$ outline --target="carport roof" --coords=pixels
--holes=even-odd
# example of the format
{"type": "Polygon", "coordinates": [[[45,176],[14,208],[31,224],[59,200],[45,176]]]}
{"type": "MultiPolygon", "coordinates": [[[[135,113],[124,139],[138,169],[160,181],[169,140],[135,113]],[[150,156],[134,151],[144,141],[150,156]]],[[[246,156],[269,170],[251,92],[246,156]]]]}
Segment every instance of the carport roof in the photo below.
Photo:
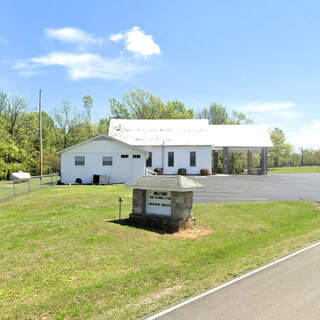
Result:
{"type": "Polygon", "coordinates": [[[125,184],[126,188],[136,189],[160,191],[191,191],[194,189],[202,187],[202,185],[183,176],[177,175],[173,175],[171,176],[143,176],[133,180],[125,184]]]}
{"type": "Polygon", "coordinates": [[[273,147],[273,145],[268,132],[265,127],[257,125],[209,125],[209,135],[212,140],[212,144],[216,147],[245,147],[249,148],[253,147],[273,147]]]}

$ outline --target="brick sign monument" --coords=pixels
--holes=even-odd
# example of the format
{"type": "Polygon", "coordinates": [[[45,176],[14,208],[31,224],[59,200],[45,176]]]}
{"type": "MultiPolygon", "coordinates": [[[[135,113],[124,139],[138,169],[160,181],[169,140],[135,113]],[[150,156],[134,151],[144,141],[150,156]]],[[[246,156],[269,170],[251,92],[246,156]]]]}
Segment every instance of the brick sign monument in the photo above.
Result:
{"type": "Polygon", "coordinates": [[[193,191],[203,186],[183,176],[177,176],[144,176],[128,182],[124,187],[133,189],[132,212],[129,218],[131,223],[147,227],[151,227],[163,230],[169,232],[176,232],[180,230],[184,230],[191,227],[195,224],[195,219],[192,212],[193,200],[193,191]]]}

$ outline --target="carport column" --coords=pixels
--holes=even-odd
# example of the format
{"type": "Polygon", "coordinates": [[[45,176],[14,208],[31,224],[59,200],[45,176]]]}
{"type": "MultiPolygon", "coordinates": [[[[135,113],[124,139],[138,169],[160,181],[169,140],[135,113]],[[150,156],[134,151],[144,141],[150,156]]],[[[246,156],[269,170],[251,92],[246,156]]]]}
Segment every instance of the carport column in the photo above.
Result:
{"type": "Polygon", "coordinates": [[[248,150],[247,155],[247,171],[248,175],[252,175],[252,152],[248,150]]]}
{"type": "Polygon", "coordinates": [[[218,169],[218,152],[214,150],[213,151],[213,166],[214,172],[212,173],[217,173],[218,169]]]}
{"type": "Polygon", "coordinates": [[[267,148],[263,147],[261,150],[261,156],[260,160],[261,159],[260,163],[261,165],[261,170],[260,174],[262,175],[266,175],[267,173],[267,148]]]}
{"type": "Polygon", "coordinates": [[[224,174],[228,174],[228,161],[229,163],[228,158],[229,148],[227,147],[223,147],[223,172],[224,174]]]}

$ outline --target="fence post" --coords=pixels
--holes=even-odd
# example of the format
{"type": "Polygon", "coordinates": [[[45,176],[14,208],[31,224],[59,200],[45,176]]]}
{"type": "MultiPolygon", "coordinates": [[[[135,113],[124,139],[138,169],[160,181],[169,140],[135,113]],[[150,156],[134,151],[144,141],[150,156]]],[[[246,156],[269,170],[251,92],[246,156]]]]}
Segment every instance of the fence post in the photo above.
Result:
{"type": "Polygon", "coordinates": [[[15,185],[14,180],[12,181],[13,187],[13,196],[15,197],[16,196],[15,191],[15,185]]]}
{"type": "Polygon", "coordinates": [[[30,185],[30,179],[28,179],[28,192],[30,193],[31,192],[30,185]]]}

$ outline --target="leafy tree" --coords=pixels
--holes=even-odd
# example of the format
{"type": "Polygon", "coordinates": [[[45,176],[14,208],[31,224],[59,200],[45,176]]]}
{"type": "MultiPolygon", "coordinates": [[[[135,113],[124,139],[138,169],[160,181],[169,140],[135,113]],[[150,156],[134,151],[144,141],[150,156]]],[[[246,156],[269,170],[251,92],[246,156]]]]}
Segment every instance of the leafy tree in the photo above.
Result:
{"type": "Polygon", "coordinates": [[[282,130],[278,128],[274,128],[270,133],[270,137],[272,141],[273,145],[273,147],[270,152],[270,157],[273,161],[273,163],[274,167],[278,167],[279,165],[288,164],[290,161],[290,157],[293,149],[291,145],[287,143],[286,142],[285,134],[282,130]]]}
{"type": "Polygon", "coordinates": [[[93,107],[93,99],[91,95],[88,94],[83,97],[83,107],[85,111],[85,120],[88,132],[88,139],[91,135],[91,111],[93,107]]]}
{"type": "Polygon", "coordinates": [[[65,148],[75,143],[80,141],[84,138],[81,134],[81,123],[82,119],[81,115],[76,112],[76,107],[72,113],[71,106],[71,102],[67,100],[64,100],[60,109],[54,109],[54,119],[57,125],[60,130],[60,133],[62,137],[62,148],[65,148]]]}
{"type": "Polygon", "coordinates": [[[186,109],[185,104],[177,100],[173,100],[175,101],[168,101],[164,109],[162,117],[166,119],[193,119],[194,117],[194,110],[192,109],[186,109]]]}
{"type": "Polygon", "coordinates": [[[226,108],[221,105],[219,105],[215,103],[214,103],[210,105],[209,109],[205,108],[198,114],[198,118],[203,119],[208,119],[210,125],[211,124],[227,124],[231,121],[228,114],[226,108]]]}
{"type": "Polygon", "coordinates": [[[111,118],[126,119],[190,119],[194,118],[194,111],[191,109],[186,109],[183,103],[176,100],[165,103],[158,97],[142,89],[137,89],[137,90],[126,93],[123,98],[123,101],[121,102],[114,98],[110,99],[111,118]]]}
{"type": "Polygon", "coordinates": [[[98,134],[106,134],[107,136],[108,132],[110,119],[106,118],[103,118],[99,120],[98,127],[98,134]]]}
{"type": "Polygon", "coordinates": [[[131,117],[127,106],[117,100],[118,99],[113,98],[109,100],[110,104],[111,112],[111,118],[122,119],[130,119],[131,117]]]}
{"type": "Polygon", "coordinates": [[[231,112],[231,115],[229,115],[226,109],[226,108],[221,105],[214,103],[210,105],[209,109],[205,108],[197,115],[197,118],[202,119],[208,119],[210,125],[211,124],[217,125],[226,124],[251,124],[254,122],[253,121],[247,118],[246,115],[240,112],[234,111],[231,112]]]}

